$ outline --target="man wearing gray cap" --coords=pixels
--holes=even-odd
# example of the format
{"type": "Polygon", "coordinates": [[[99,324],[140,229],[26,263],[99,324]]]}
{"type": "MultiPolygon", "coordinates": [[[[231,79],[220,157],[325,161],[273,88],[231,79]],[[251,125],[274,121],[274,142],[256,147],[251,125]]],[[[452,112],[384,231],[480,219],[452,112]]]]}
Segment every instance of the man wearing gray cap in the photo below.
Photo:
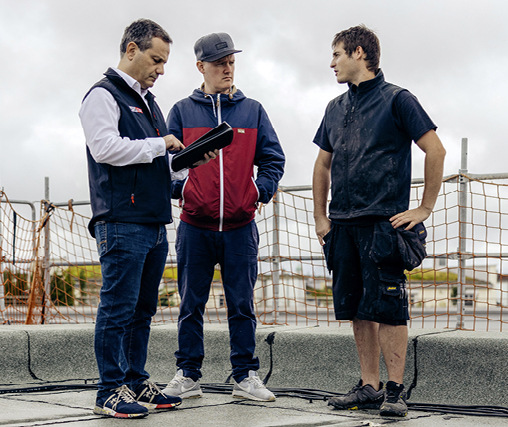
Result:
{"type": "Polygon", "coordinates": [[[257,255],[259,240],[258,230],[254,219],[257,205],[269,203],[283,174],[285,159],[280,143],[264,109],[260,103],[247,97],[234,86],[235,54],[242,51],[236,49],[230,36],[225,33],[213,33],[200,38],[194,46],[198,68],[205,82],[188,97],[176,103],[170,111],[167,122],[169,131],[186,146],[212,128],[225,121],[234,129],[233,143],[221,150],[216,161],[191,170],[185,180],[173,182],[173,198],[180,198],[182,209],[176,242],[179,292],[181,299],[178,329],[177,373],[164,390],[166,394],[183,398],[202,397],[202,391],[199,382],[204,355],[203,336],[203,315],[208,297],[216,263],[220,266],[227,308],[231,350],[230,357],[234,382],[233,397],[272,402],[276,398],[265,386],[258,376],[259,360],[254,356],[256,321],[254,309],[253,292],[257,277],[257,255]],[[255,165],[258,173],[254,179],[255,165]]]}

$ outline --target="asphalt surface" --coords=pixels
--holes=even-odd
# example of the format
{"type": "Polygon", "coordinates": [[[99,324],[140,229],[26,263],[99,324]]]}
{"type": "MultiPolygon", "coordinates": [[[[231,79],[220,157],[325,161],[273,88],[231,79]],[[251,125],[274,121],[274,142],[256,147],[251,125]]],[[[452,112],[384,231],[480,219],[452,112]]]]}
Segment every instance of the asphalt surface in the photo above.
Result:
{"type": "MultiPolygon", "coordinates": [[[[231,384],[226,384],[231,371],[228,354],[230,350],[227,328],[223,325],[205,325],[205,356],[202,383],[205,393],[203,398],[186,400],[174,411],[151,413],[146,419],[124,420],[100,417],[92,414],[95,398],[95,382],[98,375],[93,350],[93,325],[47,325],[3,326],[0,330],[0,426],[109,426],[122,424],[152,426],[219,426],[223,427],[292,426],[379,426],[396,424],[414,426],[508,426],[508,396],[505,391],[508,378],[508,334],[499,332],[490,333],[442,330],[410,330],[405,380],[406,387],[415,384],[409,403],[409,415],[404,418],[381,418],[377,411],[339,411],[327,406],[326,397],[347,392],[358,380],[359,372],[355,345],[351,328],[319,327],[259,326],[257,333],[257,354],[261,361],[260,376],[277,396],[277,401],[266,403],[232,399],[231,384]]],[[[147,367],[154,381],[164,385],[176,372],[174,353],[177,348],[177,325],[161,325],[152,327],[147,367]]],[[[381,365],[383,381],[386,375],[381,365]]]]}
{"type": "Polygon", "coordinates": [[[117,426],[124,424],[131,426],[218,426],[225,427],[312,426],[329,426],[352,427],[394,425],[417,427],[424,426],[451,426],[455,427],[504,426],[508,425],[508,418],[475,416],[411,410],[406,418],[381,418],[376,410],[353,411],[341,411],[330,408],[324,400],[310,400],[297,397],[277,397],[276,401],[267,403],[233,399],[229,393],[205,393],[203,397],[198,399],[186,399],[176,410],[153,412],[146,418],[133,420],[123,420],[97,416],[92,413],[96,391],[90,390],[67,391],[32,392],[0,394],[0,426],[117,426]]]}

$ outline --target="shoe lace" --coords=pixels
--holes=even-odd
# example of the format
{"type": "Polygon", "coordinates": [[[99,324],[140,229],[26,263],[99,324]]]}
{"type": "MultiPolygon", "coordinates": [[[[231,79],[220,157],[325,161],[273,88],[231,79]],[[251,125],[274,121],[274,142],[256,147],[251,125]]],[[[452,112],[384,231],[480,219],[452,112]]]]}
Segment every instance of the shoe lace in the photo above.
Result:
{"type": "Polygon", "coordinates": [[[386,391],[386,400],[391,403],[396,403],[399,399],[401,392],[396,390],[388,389],[386,391]]]}
{"type": "Polygon", "coordinates": [[[106,400],[105,404],[111,401],[112,409],[116,409],[116,408],[121,401],[128,403],[134,403],[136,402],[134,393],[125,385],[123,385],[115,390],[115,394],[106,400]]]}
{"type": "Polygon", "coordinates": [[[349,392],[347,392],[345,396],[349,396],[356,393],[359,389],[361,389],[362,386],[360,382],[359,384],[355,385],[349,392]]]}
{"type": "Polygon", "coordinates": [[[163,394],[160,388],[154,383],[150,381],[146,381],[145,383],[146,387],[143,391],[142,394],[143,394],[148,398],[150,398],[157,395],[161,395],[163,394]]]}
{"type": "Polygon", "coordinates": [[[168,383],[167,387],[173,388],[179,386],[177,385],[183,384],[186,378],[182,376],[178,375],[174,375],[176,376],[168,383]]]}
{"type": "Polygon", "coordinates": [[[248,377],[248,381],[256,388],[264,388],[265,386],[261,379],[257,376],[250,376],[252,377],[248,377]]]}

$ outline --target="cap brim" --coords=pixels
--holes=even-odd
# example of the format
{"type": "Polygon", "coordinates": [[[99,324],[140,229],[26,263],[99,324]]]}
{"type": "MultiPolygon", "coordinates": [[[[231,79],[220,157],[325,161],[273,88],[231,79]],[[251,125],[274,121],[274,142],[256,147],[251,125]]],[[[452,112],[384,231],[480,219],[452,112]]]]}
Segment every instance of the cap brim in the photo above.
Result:
{"type": "Polygon", "coordinates": [[[199,59],[199,60],[209,62],[213,62],[229,55],[241,52],[243,51],[241,50],[230,49],[219,53],[214,55],[199,59]]]}

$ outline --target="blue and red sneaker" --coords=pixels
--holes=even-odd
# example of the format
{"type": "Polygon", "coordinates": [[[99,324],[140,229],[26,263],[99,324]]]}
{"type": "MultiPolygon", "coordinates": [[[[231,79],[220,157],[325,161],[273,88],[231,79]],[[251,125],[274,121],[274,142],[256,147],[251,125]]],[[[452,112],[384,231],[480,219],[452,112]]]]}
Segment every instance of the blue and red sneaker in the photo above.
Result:
{"type": "Polygon", "coordinates": [[[126,385],[124,385],[113,390],[110,394],[100,398],[97,398],[94,410],[94,414],[118,418],[137,418],[146,417],[148,414],[148,409],[137,402],[133,393],[126,385]]]}
{"type": "Polygon", "coordinates": [[[173,409],[182,403],[182,398],[175,396],[171,396],[164,394],[158,386],[154,382],[146,381],[136,388],[134,392],[135,398],[139,404],[149,409],[168,410],[173,409]]]}

